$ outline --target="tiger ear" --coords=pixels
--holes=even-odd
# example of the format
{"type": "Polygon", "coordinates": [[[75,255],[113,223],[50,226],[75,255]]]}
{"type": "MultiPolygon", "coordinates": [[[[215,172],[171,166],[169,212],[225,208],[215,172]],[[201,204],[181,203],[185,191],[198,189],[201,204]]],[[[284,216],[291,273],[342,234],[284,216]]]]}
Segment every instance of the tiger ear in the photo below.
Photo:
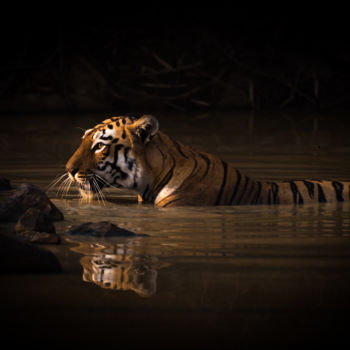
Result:
{"type": "Polygon", "coordinates": [[[159,128],[159,123],[157,119],[153,116],[151,115],[143,115],[143,116],[134,122],[131,126],[133,130],[133,134],[139,139],[141,143],[145,144],[150,141],[153,136],[158,132],[159,128]]]}

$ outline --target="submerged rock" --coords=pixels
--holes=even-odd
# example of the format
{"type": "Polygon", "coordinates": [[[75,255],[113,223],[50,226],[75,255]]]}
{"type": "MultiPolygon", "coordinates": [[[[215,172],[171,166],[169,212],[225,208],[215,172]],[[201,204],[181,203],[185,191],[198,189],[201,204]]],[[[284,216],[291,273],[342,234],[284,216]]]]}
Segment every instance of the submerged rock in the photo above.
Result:
{"type": "Polygon", "coordinates": [[[84,223],[80,225],[74,226],[65,233],[71,235],[79,235],[97,237],[128,237],[147,236],[145,235],[140,235],[128,230],[119,227],[109,222],[103,221],[94,223],[90,222],[84,223]]]}
{"type": "Polygon", "coordinates": [[[16,234],[27,231],[33,231],[51,233],[55,233],[55,229],[54,225],[43,212],[36,208],[30,208],[25,211],[23,215],[21,215],[15,227],[16,234]]]}
{"type": "Polygon", "coordinates": [[[0,178],[0,190],[10,190],[12,188],[9,180],[5,178],[0,178]]]}
{"type": "Polygon", "coordinates": [[[56,256],[49,251],[40,247],[34,246],[15,237],[9,237],[8,235],[0,234],[0,273],[54,273],[61,272],[62,270],[61,266],[56,256]]]}
{"type": "Polygon", "coordinates": [[[35,208],[39,210],[48,217],[49,220],[54,221],[59,221],[64,219],[62,212],[53,204],[47,196],[45,192],[38,187],[30,184],[22,184],[15,193],[0,204],[0,221],[17,221],[22,214],[29,208],[35,208]]]}
{"type": "Polygon", "coordinates": [[[54,233],[41,232],[35,231],[23,231],[19,233],[16,233],[16,237],[17,237],[25,241],[30,243],[43,244],[59,244],[61,241],[60,236],[54,233]]]}
{"type": "Polygon", "coordinates": [[[48,219],[48,217],[39,210],[35,208],[28,208],[25,212],[19,219],[15,227],[16,236],[28,242],[34,243],[53,244],[58,244],[60,241],[60,236],[55,234],[55,227],[53,223],[48,219]]]}

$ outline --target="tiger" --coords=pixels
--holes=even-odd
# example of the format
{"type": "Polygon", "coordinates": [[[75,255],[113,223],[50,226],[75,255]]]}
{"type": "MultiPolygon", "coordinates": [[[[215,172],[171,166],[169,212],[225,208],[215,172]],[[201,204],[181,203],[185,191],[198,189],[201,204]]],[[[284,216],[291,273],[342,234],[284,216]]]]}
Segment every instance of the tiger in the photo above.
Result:
{"type": "Polygon", "coordinates": [[[83,268],[83,281],[88,282],[92,282],[103,288],[118,291],[133,291],[137,294],[144,297],[150,297],[156,293],[157,270],[153,268],[151,262],[142,257],[132,255],[112,254],[102,254],[92,256],[88,255],[85,256],[80,259],[80,263],[83,268]]]}
{"type": "Polygon", "coordinates": [[[82,195],[93,195],[99,192],[105,187],[113,187],[131,189],[137,192],[141,201],[145,203],[153,203],[156,207],[165,208],[183,206],[195,206],[270,205],[339,202],[348,201],[350,196],[350,182],[309,180],[271,181],[260,181],[254,180],[215,155],[199,151],[176,140],[159,129],[159,123],[156,117],[146,114],[126,114],[108,118],[85,132],[79,146],[66,164],[66,170],[70,179],[78,184],[82,195]]]}

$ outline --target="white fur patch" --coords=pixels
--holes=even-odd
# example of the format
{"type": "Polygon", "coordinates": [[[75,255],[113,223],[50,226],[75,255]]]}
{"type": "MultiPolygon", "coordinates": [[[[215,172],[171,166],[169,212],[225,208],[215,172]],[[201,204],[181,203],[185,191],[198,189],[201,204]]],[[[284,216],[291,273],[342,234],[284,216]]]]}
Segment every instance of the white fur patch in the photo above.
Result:
{"type": "Polygon", "coordinates": [[[89,129],[85,131],[83,136],[81,137],[84,138],[85,137],[87,133],[88,133],[93,129],[89,129]]]}
{"type": "MultiPolygon", "coordinates": [[[[115,136],[115,130],[113,129],[106,129],[104,135],[102,131],[97,131],[93,136],[94,141],[91,147],[92,150],[96,144],[100,142],[106,143],[106,144],[110,142],[110,140],[106,140],[100,139],[102,135],[105,138],[112,136],[113,139],[115,136]]],[[[99,151],[103,150],[103,148],[100,150],[99,151]]],[[[96,152],[97,154],[97,151],[96,152]]]]}
{"type": "Polygon", "coordinates": [[[102,148],[96,150],[95,153],[99,153],[103,151],[106,147],[107,146],[103,146],[102,148]]]}
{"type": "Polygon", "coordinates": [[[158,194],[155,200],[155,203],[160,200],[169,196],[179,187],[177,186],[165,186],[158,194]]]}
{"type": "Polygon", "coordinates": [[[172,194],[182,185],[184,181],[186,181],[188,177],[192,172],[193,167],[189,167],[186,169],[181,169],[177,171],[175,169],[175,171],[172,178],[166,186],[160,191],[155,199],[155,204],[156,204],[163,199],[166,198],[172,194]]]}
{"type": "Polygon", "coordinates": [[[93,136],[93,138],[94,140],[99,137],[101,137],[99,136],[103,133],[101,131],[97,131],[93,136]]]}

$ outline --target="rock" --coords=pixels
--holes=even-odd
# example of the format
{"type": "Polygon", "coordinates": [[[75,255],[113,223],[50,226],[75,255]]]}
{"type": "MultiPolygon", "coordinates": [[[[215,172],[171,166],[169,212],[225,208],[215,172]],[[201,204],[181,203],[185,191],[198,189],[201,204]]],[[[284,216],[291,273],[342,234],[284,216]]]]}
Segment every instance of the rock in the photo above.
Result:
{"type": "Polygon", "coordinates": [[[55,233],[55,228],[53,224],[46,215],[42,213],[39,209],[35,208],[28,208],[25,212],[19,219],[15,227],[16,234],[17,233],[28,231],[35,231],[40,232],[55,233]]]}
{"type": "Polygon", "coordinates": [[[10,182],[9,180],[4,178],[0,178],[0,190],[10,190],[11,188],[10,182]]]}
{"type": "Polygon", "coordinates": [[[64,219],[62,212],[53,204],[47,196],[45,192],[38,187],[30,184],[22,184],[15,193],[4,201],[0,206],[0,221],[17,221],[22,214],[29,208],[35,208],[39,210],[47,216],[49,220],[54,221],[59,221],[64,219]]]}
{"type": "Polygon", "coordinates": [[[34,246],[15,237],[10,237],[4,234],[0,234],[0,267],[1,265],[0,273],[54,273],[61,272],[62,270],[61,266],[56,256],[49,251],[40,247],[34,246]]]}
{"type": "Polygon", "coordinates": [[[66,234],[71,235],[79,235],[97,237],[128,237],[147,236],[145,235],[139,235],[125,229],[120,228],[112,223],[105,221],[93,223],[90,222],[84,223],[80,225],[74,226],[68,231],[67,230],[66,234]]]}
{"type": "Polygon", "coordinates": [[[59,244],[61,240],[59,235],[58,235],[54,233],[41,232],[31,231],[21,231],[20,233],[16,233],[16,237],[20,238],[21,239],[30,243],[43,244],[59,244]]]}
{"type": "Polygon", "coordinates": [[[60,237],[55,234],[55,229],[54,225],[48,218],[48,217],[39,210],[35,208],[29,208],[19,219],[15,227],[16,236],[28,242],[34,243],[53,244],[58,244],[60,241],[60,237]]]}

